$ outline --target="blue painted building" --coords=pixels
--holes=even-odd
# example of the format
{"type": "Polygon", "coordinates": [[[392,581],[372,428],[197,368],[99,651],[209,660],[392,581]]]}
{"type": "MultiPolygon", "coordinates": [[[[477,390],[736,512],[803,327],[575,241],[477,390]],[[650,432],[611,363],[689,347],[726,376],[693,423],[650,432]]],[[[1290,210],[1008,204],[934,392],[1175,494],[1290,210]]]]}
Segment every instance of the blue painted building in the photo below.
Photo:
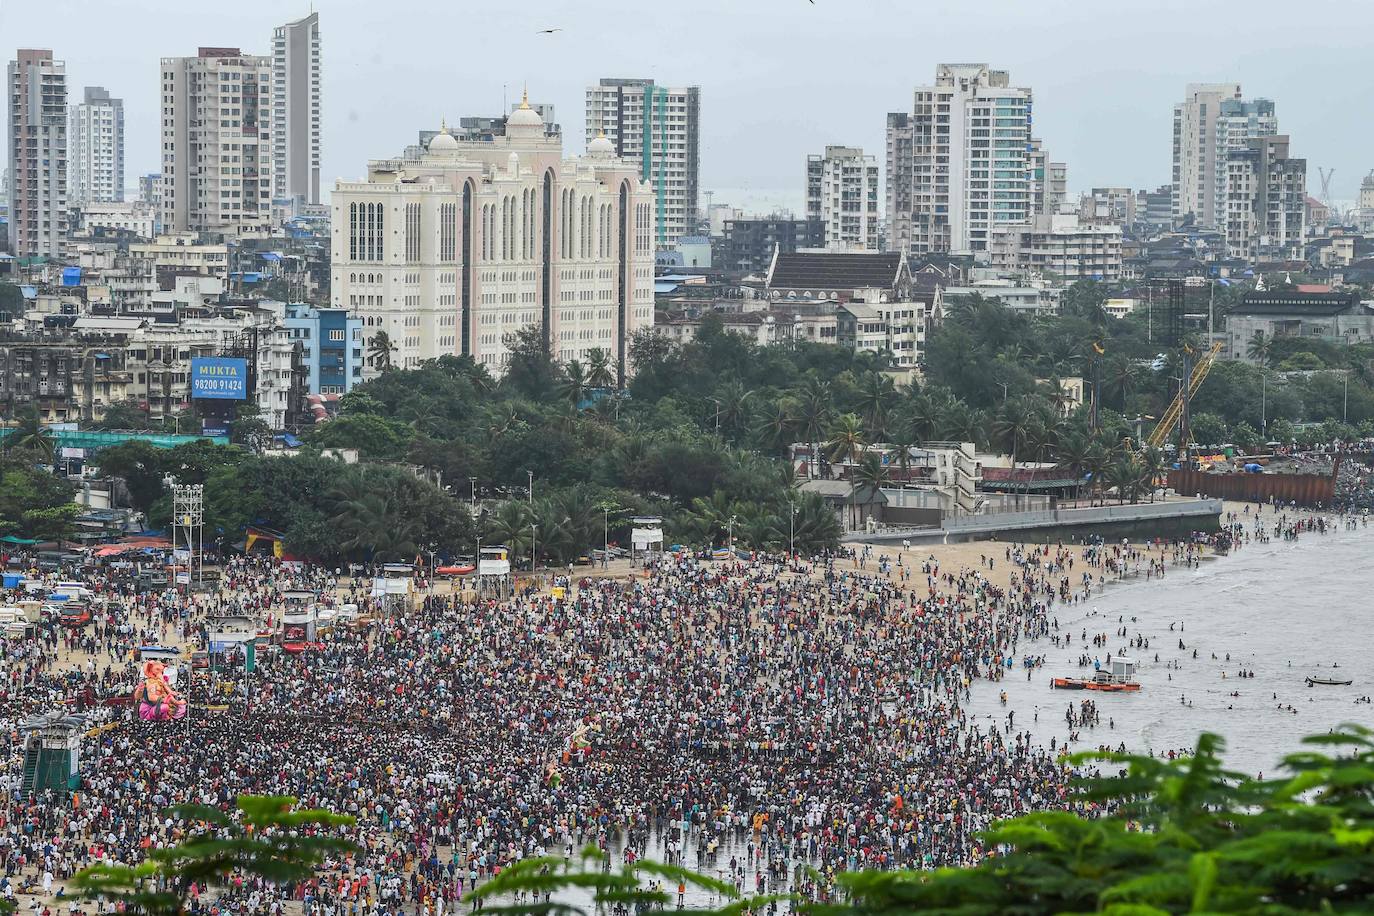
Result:
{"type": "Polygon", "coordinates": [[[361,319],[349,317],[347,308],[320,308],[301,303],[287,304],[284,323],[293,341],[298,341],[302,347],[302,358],[307,370],[309,394],[345,394],[361,381],[364,361],[361,319]]]}

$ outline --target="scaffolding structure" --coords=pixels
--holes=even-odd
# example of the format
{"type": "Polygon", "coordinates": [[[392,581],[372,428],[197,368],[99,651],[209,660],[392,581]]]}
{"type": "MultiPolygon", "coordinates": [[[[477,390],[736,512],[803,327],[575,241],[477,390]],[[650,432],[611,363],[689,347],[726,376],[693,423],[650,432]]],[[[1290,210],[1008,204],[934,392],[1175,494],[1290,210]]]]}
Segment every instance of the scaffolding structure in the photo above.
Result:
{"type": "Polygon", "coordinates": [[[173,495],[172,538],[173,556],[178,557],[182,549],[186,550],[187,564],[187,583],[188,587],[193,577],[197,587],[202,584],[202,567],[204,512],[204,486],[199,484],[172,484],[173,495]]]}

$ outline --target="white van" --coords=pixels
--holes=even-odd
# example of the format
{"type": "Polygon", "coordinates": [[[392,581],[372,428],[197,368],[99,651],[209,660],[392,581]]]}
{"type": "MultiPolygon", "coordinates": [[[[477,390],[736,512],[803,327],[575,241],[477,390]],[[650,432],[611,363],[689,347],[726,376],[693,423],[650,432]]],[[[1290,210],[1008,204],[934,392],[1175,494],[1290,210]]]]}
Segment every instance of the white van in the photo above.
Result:
{"type": "Polygon", "coordinates": [[[89,599],[93,593],[80,582],[70,581],[59,581],[53,588],[49,596],[50,601],[60,596],[70,599],[78,599],[82,600],[89,599]]]}

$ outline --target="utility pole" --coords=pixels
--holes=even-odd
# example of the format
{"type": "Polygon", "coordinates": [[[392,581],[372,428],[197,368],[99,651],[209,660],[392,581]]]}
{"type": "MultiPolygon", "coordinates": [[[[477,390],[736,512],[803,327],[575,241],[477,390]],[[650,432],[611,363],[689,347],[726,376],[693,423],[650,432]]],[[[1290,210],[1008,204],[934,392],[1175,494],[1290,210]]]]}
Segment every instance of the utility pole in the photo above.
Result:
{"type": "Polygon", "coordinates": [[[1261,432],[1265,437],[1267,443],[1267,376],[1262,367],[1262,390],[1261,413],[1261,432]]]}
{"type": "Polygon", "coordinates": [[[532,578],[536,568],[536,554],[537,532],[537,523],[531,523],[532,538],[531,547],[531,572],[532,578]]]}
{"type": "Polygon", "coordinates": [[[789,499],[790,516],[789,539],[789,560],[795,559],[795,521],[797,510],[795,503],[789,499]]]}
{"type": "Polygon", "coordinates": [[[532,507],[533,501],[533,474],[532,470],[527,471],[529,480],[528,491],[529,503],[532,507]]]}
{"type": "Polygon", "coordinates": [[[471,494],[470,507],[472,512],[475,513],[476,509],[475,486],[476,478],[471,476],[470,477],[471,494]]]}

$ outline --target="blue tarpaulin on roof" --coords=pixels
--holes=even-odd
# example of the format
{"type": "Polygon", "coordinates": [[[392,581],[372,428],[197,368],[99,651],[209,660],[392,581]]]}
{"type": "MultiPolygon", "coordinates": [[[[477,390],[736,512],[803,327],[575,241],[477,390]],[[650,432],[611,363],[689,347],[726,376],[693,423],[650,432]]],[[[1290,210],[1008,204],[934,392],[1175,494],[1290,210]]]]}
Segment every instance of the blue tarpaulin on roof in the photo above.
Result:
{"type": "Polygon", "coordinates": [[[284,433],[274,437],[275,440],[280,442],[290,448],[298,448],[304,443],[295,435],[288,433],[284,433]]]}
{"type": "Polygon", "coordinates": [[[36,299],[37,293],[36,287],[29,285],[20,286],[22,297],[29,300],[36,299]]]}
{"type": "Polygon", "coordinates": [[[278,252],[265,252],[261,254],[261,258],[266,261],[273,262],[281,261],[283,259],[283,255],[278,252]]]}
{"type": "Polygon", "coordinates": [[[79,267],[63,267],[61,283],[63,287],[81,286],[81,281],[82,269],[79,267]]]}
{"type": "Polygon", "coordinates": [[[261,281],[262,277],[261,273],[257,272],[231,273],[231,279],[241,280],[244,283],[256,283],[261,281]]]}

